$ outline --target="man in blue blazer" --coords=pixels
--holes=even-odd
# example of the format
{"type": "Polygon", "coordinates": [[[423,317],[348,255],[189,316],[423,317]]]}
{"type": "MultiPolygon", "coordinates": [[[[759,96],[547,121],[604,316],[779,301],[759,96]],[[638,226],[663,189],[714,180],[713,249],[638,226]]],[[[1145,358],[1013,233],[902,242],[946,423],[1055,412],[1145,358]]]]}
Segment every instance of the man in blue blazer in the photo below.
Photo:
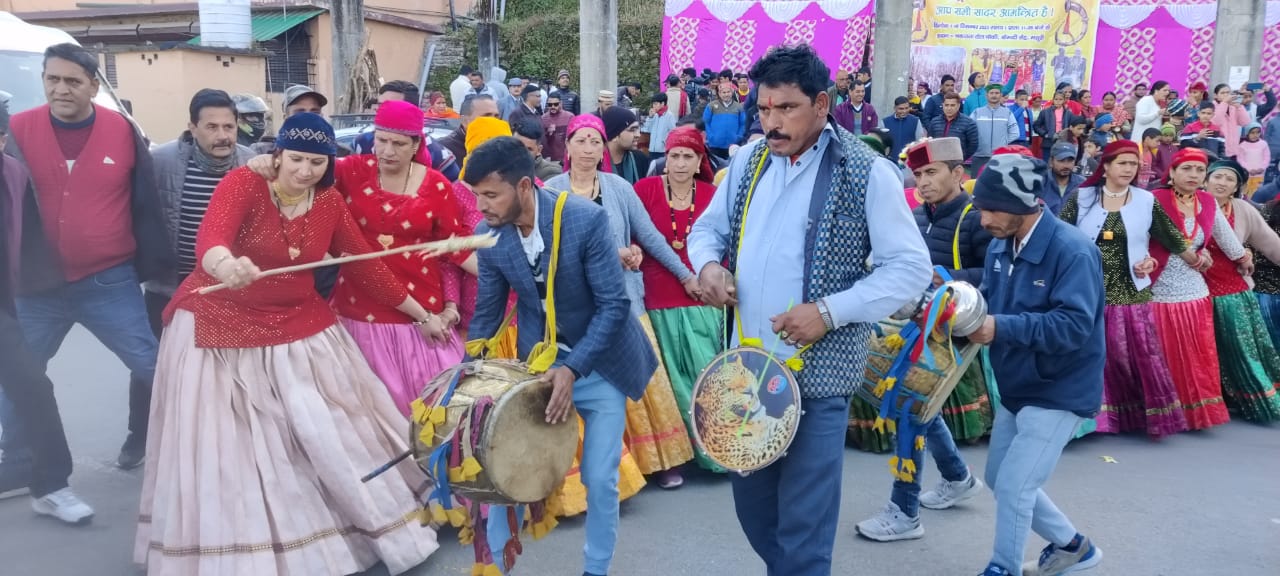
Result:
{"type": "Polygon", "coordinates": [[[546,283],[554,234],[553,220],[557,196],[534,185],[534,160],[520,141],[507,136],[487,142],[469,155],[464,178],[477,195],[477,208],[486,218],[476,233],[499,232],[498,245],[478,252],[479,280],[476,311],[469,332],[477,337],[488,337],[500,331],[509,291],[515,290],[519,332],[517,344],[520,358],[527,358],[543,336],[548,307],[556,312],[556,362],[542,377],[555,386],[545,414],[548,422],[560,422],[568,418],[571,401],[585,422],[580,474],[587,489],[588,516],[586,521],[585,576],[607,575],[616,541],[619,509],[618,474],[626,416],[626,397],[639,401],[658,363],[636,318],[630,314],[621,263],[612,242],[606,211],[588,200],[571,195],[564,206],[560,234],[559,258],[555,275],[555,302],[546,300],[546,283]]]}

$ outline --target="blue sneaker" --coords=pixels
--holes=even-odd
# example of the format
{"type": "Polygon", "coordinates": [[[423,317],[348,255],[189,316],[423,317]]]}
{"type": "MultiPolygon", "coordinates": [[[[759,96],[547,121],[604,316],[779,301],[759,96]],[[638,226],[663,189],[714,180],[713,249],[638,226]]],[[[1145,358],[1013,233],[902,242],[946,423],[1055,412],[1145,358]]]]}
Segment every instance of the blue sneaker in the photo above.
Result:
{"type": "Polygon", "coordinates": [[[1011,572],[993,563],[988,565],[986,569],[977,576],[1012,576],[1011,572]]]}
{"type": "Polygon", "coordinates": [[[1080,544],[1074,552],[1070,552],[1053,544],[1046,546],[1041,553],[1038,563],[1039,576],[1057,576],[1076,573],[1090,569],[1096,566],[1101,562],[1103,555],[1101,549],[1097,547],[1086,537],[1080,535],[1080,544]]]}

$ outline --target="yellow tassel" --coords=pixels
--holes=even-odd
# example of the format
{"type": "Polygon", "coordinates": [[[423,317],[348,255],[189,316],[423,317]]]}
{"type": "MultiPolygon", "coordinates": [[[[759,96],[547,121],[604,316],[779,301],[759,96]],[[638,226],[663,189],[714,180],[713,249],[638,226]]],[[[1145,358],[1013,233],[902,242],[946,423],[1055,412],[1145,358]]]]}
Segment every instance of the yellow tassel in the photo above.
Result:
{"type": "Polygon", "coordinates": [[[474,339],[466,342],[465,347],[467,355],[476,358],[482,358],[485,354],[487,341],[484,339],[474,339]]]}
{"type": "Polygon", "coordinates": [[[437,503],[434,503],[430,505],[432,521],[437,524],[440,525],[446,524],[449,519],[447,513],[441,505],[437,503]]]}
{"type": "Polygon", "coordinates": [[[910,474],[915,474],[917,471],[916,466],[913,459],[903,459],[903,466],[906,472],[910,474]]]}
{"type": "Polygon", "coordinates": [[[431,423],[438,426],[445,423],[447,419],[447,409],[442,406],[436,406],[432,408],[430,416],[431,423]]]}
{"type": "Polygon", "coordinates": [[[905,340],[899,334],[895,333],[885,337],[882,343],[891,351],[896,352],[901,349],[905,342],[905,340]]]}
{"type": "Polygon", "coordinates": [[[537,342],[529,354],[528,370],[530,374],[540,374],[545,372],[551,368],[555,361],[558,353],[558,344],[543,342],[537,342]]]}
{"type": "Polygon", "coordinates": [[[740,338],[740,346],[747,347],[764,348],[763,340],[759,338],[740,338]]]}
{"type": "Polygon", "coordinates": [[[412,400],[411,405],[411,417],[413,421],[419,424],[425,423],[428,414],[428,410],[425,404],[421,398],[412,400]]]}
{"type": "Polygon", "coordinates": [[[880,433],[884,433],[886,420],[883,418],[878,416],[875,421],[872,429],[880,433]]]}
{"type": "Polygon", "coordinates": [[[898,465],[899,459],[897,456],[891,456],[888,461],[890,469],[896,474],[898,469],[898,465]]]}
{"type": "Polygon", "coordinates": [[[463,481],[463,475],[461,467],[450,467],[448,470],[448,481],[452,484],[459,483],[463,481]]]}
{"type": "Polygon", "coordinates": [[[485,565],[478,563],[474,563],[471,570],[470,576],[484,576],[485,569],[485,565]]]}
{"type": "Polygon", "coordinates": [[[496,565],[491,564],[485,566],[484,571],[482,576],[503,576],[503,575],[496,565]]]}
{"type": "Polygon", "coordinates": [[[889,432],[887,433],[896,434],[897,430],[896,429],[896,421],[891,419],[886,420],[885,429],[889,432]]]}
{"type": "Polygon", "coordinates": [[[449,522],[453,527],[458,528],[465,526],[467,519],[467,513],[460,508],[455,507],[447,510],[446,513],[449,522]]]}
{"type": "Polygon", "coordinates": [[[458,539],[460,544],[465,546],[470,545],[474,542],[474,529],[465,525],[464,527],[460,528],[458,534],[458,539]]]}
{"type": "Polygon", "coordinates": [[[476,479],[483,469],[476,458],[471,455],[462,461],[461,470],[462,481],[470,481],[476,479]]]}
{"type": "Polygon", "coordinates": [[[914,482],[914,475],[908,472],[904,472],[900,478],[904,482],[910,483],[914,482]]]}
{"type": "Polygon", "coordinates": [[[418,436],[418,441],[426,446],[435,446],[435,426],[428,421],[428,422],[423,423],[418,436]]]}
{"type": "Polygon", "coordinates": [[[915,448],[917,451],[921,451],[925,449],[925,438],[922,436],[916,436],[915,441],[915,448]]]}
{"type": "Polygon", "coordinates": [[[795,372],[799,372],[803,370],[804,366],[804,362],[802,358],[796,356],[788,359],[784,362],[786,366],[795,372]]]}

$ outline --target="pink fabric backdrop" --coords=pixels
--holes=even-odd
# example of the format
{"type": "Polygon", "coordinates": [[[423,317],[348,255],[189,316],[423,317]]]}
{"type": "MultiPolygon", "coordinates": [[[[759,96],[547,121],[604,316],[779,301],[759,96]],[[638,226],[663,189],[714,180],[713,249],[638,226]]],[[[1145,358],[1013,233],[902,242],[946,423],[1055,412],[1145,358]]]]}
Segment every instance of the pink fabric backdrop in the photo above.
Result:
{"type": "Polygon", "coordinates": [[[1267,4],[1264,22],[1267,26],[1264,34],[1262,54],[1262,64],[1259,77],[1261,81],[1272,87],[1280,87],[1280,0],[1269,0],[1267,4]]]}
{"type": "MultiPolygon", "coordinates": [[[[1106,91],[1114,90],[1122,101],[1138,82],[1150,83],[1165,79],[1179,94],[1185,94],[1186,87],[1197,81],[1208,81],[1212,59],[1215,22],[1192,30],[1177,22],[1164,5],[1209,5],[1217,2],[1202,0],[1182,0],[1171,2],[1157,2],[1161,5],[1140,22],[1123,29],[1114,27],[1103,20],[1099,22],[1095,52],[1096,57],[1089,86],[1097,104],[1106,91]]],[[[1117,0],[1103,0],[1102,4],[1129,6],[1158,3],[1153,1],[1117,0]]]]}
{"type": "Polygon", "coordinates": [[[832,76],[839,69],[854,71],[862,65],[866,42],[874,27],[873,2],[867,2],[865,7],[847,19],[832,18],[816,1],[808,4],[789,20],[780,23],[771,18],[759,2],[743,2],[752,4],[740,17],[725,22],[715,16],[701,0],[693,0],[677,13],[671,14],[673,4],[684,5],[686,1],[668,2],[668,13],[664,21],[660,73],[662,78],[690,66],[700,71],[706,67],[716,72],[726,68],[743,73],[771,47],[779,44],[805,42],[811,44],[832,69],[832,76]]]}

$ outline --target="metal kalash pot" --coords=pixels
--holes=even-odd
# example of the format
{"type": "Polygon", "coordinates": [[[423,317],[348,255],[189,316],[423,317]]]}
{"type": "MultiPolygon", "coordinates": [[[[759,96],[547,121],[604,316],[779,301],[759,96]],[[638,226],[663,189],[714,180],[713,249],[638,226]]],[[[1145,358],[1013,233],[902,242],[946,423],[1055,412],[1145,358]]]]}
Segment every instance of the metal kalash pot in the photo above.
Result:
{"type": "Polygon", "coordinates": [[[924,309],[927,303],[934,300],[937,290],[949,290],[955,303],[954,321],[952,332],[955,336],[966,337],[979,329],[987,316],[988,306],[980,291],[969,283],[961,281],[948,281],[938,288],[930,288],[919,298],[901,308],[890,317],[896,320],[910,320],[919,315],[924,309]]]}

